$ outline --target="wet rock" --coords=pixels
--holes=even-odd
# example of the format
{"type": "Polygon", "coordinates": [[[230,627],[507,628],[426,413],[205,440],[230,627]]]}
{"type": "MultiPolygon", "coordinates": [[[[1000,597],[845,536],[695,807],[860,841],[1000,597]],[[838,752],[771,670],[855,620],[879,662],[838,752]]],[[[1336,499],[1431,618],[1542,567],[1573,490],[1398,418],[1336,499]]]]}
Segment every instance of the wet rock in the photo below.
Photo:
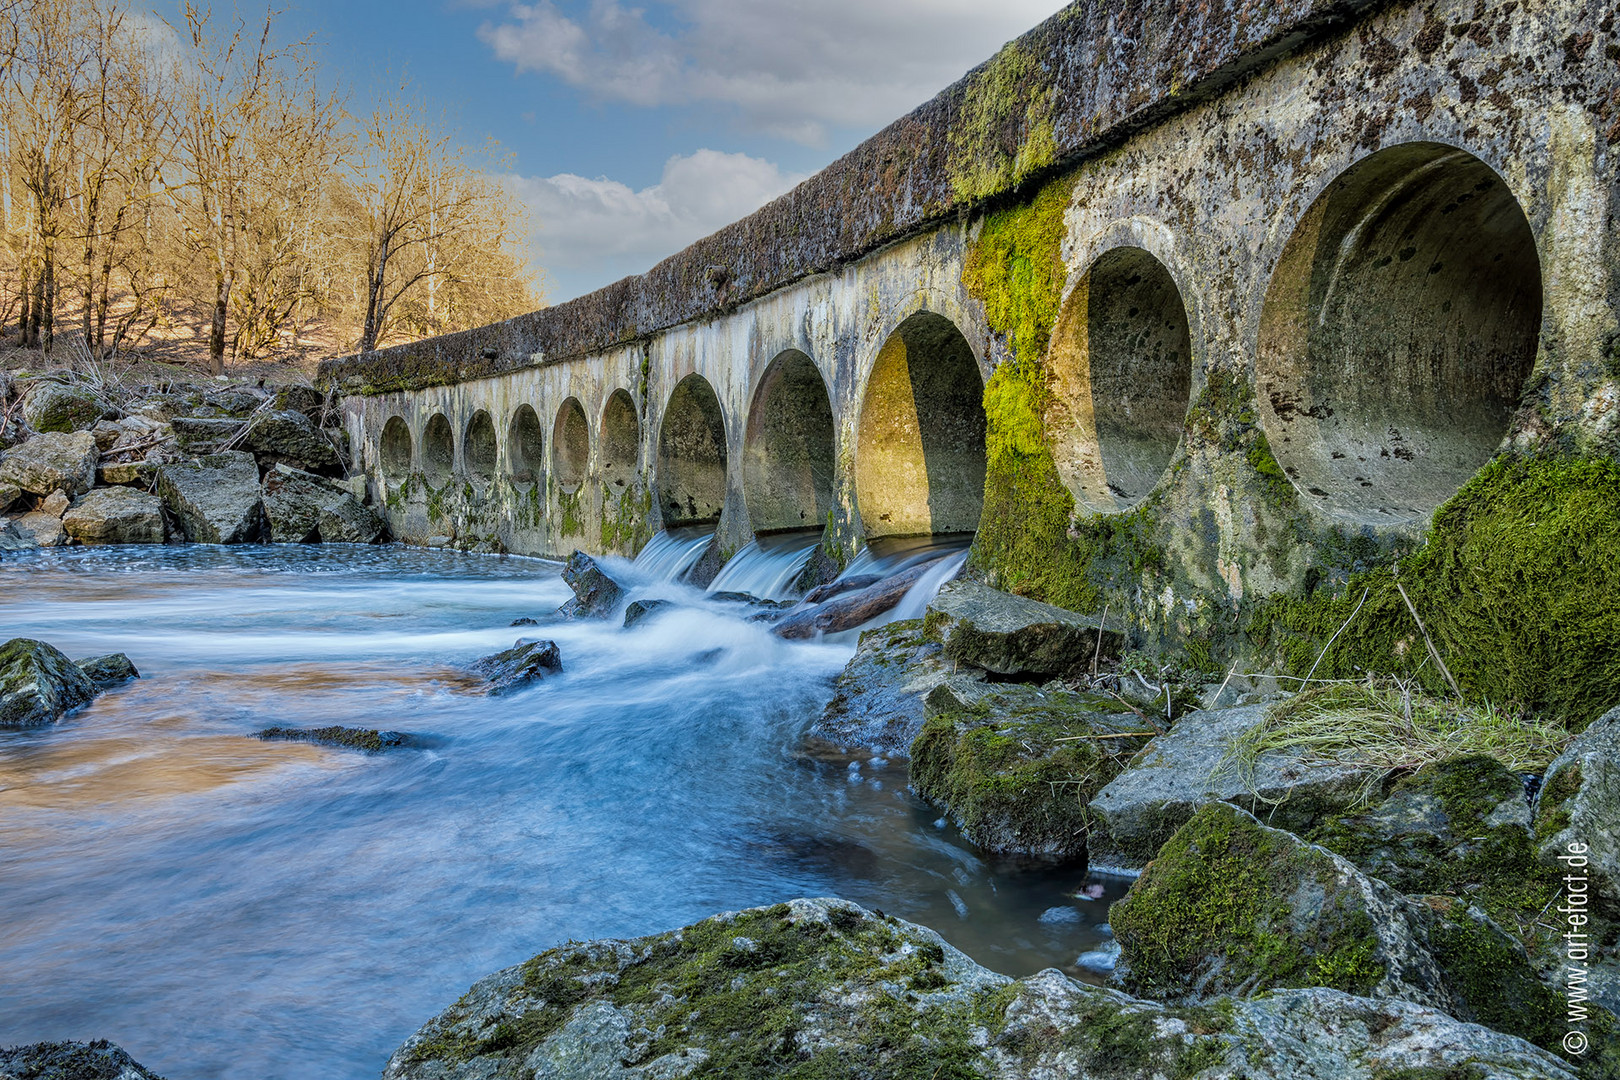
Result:
{"type": "Polygon", "coordinates": [[[898,574],[892,575],[862,589],[842,595],[819,605],[800,605],[774,625],[771,631],[778,636],[792,640],[812,639],[821,635],[855,628],[894,608],[910,590],[940,560],[933,560],[898,574]]]}
{"type": "Polygon", "coordinates": [[[1283,990],[1257,1000],[1225,1000],[1219,1009],[1167,1007],[1075,981],[1052,969],[1016,982],[977,965],[930,930],[831,898],[723,914],[671,933],[636,939],[571,944],[485,978],[404,1042],[385,1066],[384,1080],[430,1080],[521,1075],[552,1080],[610,1080],[698,1075],[731,1077],[804,1076],[1018,1080],[1097,1077],[1195,1077],[1204,1080],[1297,1080],[1302,1077],[1468,1077],[1472,1080],[1575,1080],[1560,1060],[1523,1042],[1406,1002],[1369,1000],[1325,989],[1283,990]]]}
{"type": "Polygon", "coordinates": [[[1108,919],[1122,950],[1122,983],[1128,991],[1172,1000],[1203,1001],[1229,992],[1248,993],[1267,988],[1324,985],[1361,996],[1400,999],[1447,1010],[1454,1004],[1439,967],[1426,945],[1425,922],[1414,906],[1392,888],[1361,873],[1346,859],[1261,823],[1251,815],[1226,803],[1206,805],[1165,844],[1124,898],[1112,906],[1108,919]]]}
{"type": "Polygon", "coordinates": [[[804,595],[801,602],[806,605],[822,603],[839,595],[864,589],[883,580],[884,574],[867,574],[836,580],[814,588],[804,595]]]}
{"type": "MultiPolygon", "coordinates": [[[[911,748],[911,785],[918,794],[943,810],[971,841],[994,854],[1044,856],[1070,861],[1085,861],[1094,821],[1086,803],[1146,741],[1134,714],[1118,714],[1107,699],[1060,690],[1044,690],[1022,684],[1001,684],[974,696],[971,705],[943,710],[929,717],[911,748]]],[[[948,696],[946,682],[929,696],[948,696]]]]}
{"type": "Polygon", "coordinates": [[[575,551],[564,566],[561,577],[575,593],[575,598],[564,604],[558,612],[566,618],[608,618],[615,614],[624,597],[625,590],[604,571],[591,557],[580,551],[575,551]]]}
{"type": "Polygon", "coordinates": [[[251,454],[238,450],[203,456],[194,462],[163,467],[159,473],[158,490],[166,507],[179,523],[184,538],[189,542],[213,544],[255,543],[263,537],[265,528],[258,469],[251,454]]]}
{"type": "Polygon", "coordinates": [[[627,629],[640,622],[655,612],[664,609],[674,607],[673,601],[661,599],[645,599],[632,602],[626,607],[623,626],[627,629]]]}
{"type": "Polygon", "coordinates": [[[1548,768],[1536,799],[1534,832],[1541,856],[1548,864],[1564,868],[1584,859],[1578,868],[1587,877],[1594,897],[1612,920],[1620,917],[1620,815],[1620,706],[1591,723],[1548,768]]]}
{"type": "Polygon", "coordinates": [[[811,735],[843,746],[866,748],[889,757],[905,757],[927,718],[925,698],[952,674],[942,658],[942,646],[923,635],[921,620],[905,620],[862,632],[856,652],[837,679],[834,696],[810,730],[811,735]]]}
{"type": "Polygon", "coordinates": [[[65,655],[47,643],[32,639],[15,638],[0,647],[0,728],[22,728],[42,726],[54,723],[67,713],[88,703],[96,696],[97,688],[93,680],[65,655]]]}
{"type": "Polygon", "coordinates": [[[80,497],[63,517],[62,524],[67,534],[83,544],[161,544],[167,541],[162,499],[129,487],[97,488],[80,497]]]}
{"type": "Polygon", "coordinates": [[[31,538],[26,538],[17,531],[11,520],[0,518],[0,552],[13,552],[31,550],[36,547],[31,538]]]}
{"type": "Polygon", "coordinates": [[[21,497],[23,493],[19,487],[10,483],[0,483],[0,513],[4,513],[14,505],[21,497]]]}
{"type": "Polygon", "coordinates": [[[833,582],[841,572],[843,568],[827,551],[825,544],[816,546],[802,570],[792,583],[790,587],[794,594],[806,594],[833,582]]]}
{"type": "Polygon", "coordinates": [[[254,417],[239,442],[239,448],[252,453],[262,469],[269,469],[277,465],[285,465],[309,473],[332,476],[341,475],[342,463],[336,450],[326,435],[302,412],[286,409],[262,413],[254,417]]]}
{"type": "Polygon", "coordinates": [[[375,753],[411,745],[411,736],[400,732],[330,726],[318,728],[297,728],[273,727],[256,732],[254,737],[267,741],[302,741],[375,753]]]}
{"type": "Polygon", "coordinates": [[[74,663],[92,680],[100,692],[141,677],[137,669],[128,656],[122,653],[114,653],[79,660],[74,663]]]}
{"type": "Polygon", "coordinates": [[[1062,676],[1089,670],[1100,652],[1102,659],[1117,657],[1123,638],[1117,630],[1102,628],[1098,619],[993,589],[974,581],[959,579],[944,586],[929,607],[926,624],[944,645],[946,660],[1004,675],[1062,676]]]}
{"type": "Polygon", "coordinates": [[[59,490],[71,497],[89,490],[94,482],[99,453],[92,436],[86,431],[37,435],[7,451],[0,461],[0,483],[12,484],[24,492],[42,496],[59,490]]]}
{"type": "Polygon", "coordinates": [[[41,380],[34,383],[27,393],[23,406],[23,415],[29,427],[38,432],[68,433],[89,429],[111,411],[96,394],[84,387],[67,385],[53,381],[41,380]]]}
{"type": "Polygon", "coordinates": [[[521,639],[512,648],[477,661],[472,667],[473,673],[485,681],[485,692],[492,696],[500,696],[517,691],[563,670],[558,647],[554,641],[521,639]]]}
{"type": "Polygon", "coordinates": [[[274,543],[315,543],[324,538],[320,528],[323,510],[344,500],[352,502],[352,496],[323,478],[279,463],[265,474],[263,482],[263,500],[270,541],[274,543]]]}
{"type": "Polygon", "coordinates": [[[539,625],[538,620],[530,617],[521,617],[512,621],[509,625],[511,627],[529,627],[539,625]]]}
{"type": "Polygon", "coordinates": [[[702,553],[681,578],[684,582],[700,589],[706,589],[718,575],[727,560],[727,555],[720,547],[718,535],[712,538],[702,553]]]}
{"type": "Polygon", "coordinates": [[[1144,862],[1203,806],[1221,800],[1255,811],[1278,826],[1303,831],[1321,819],[1351,807],[1382,777],[1382,771],[1350,766],[1310,764],[1300,753],[1269,752],[1259,757],[1248,776],[1224,761],[1235,739],[1264,719],[1265,705],[1186,714],[1167,733],[1152,740],[1134,761],[1095,796],[1090,808],[1103,818],[1111,840],[1126,855],[1144,862]]]}
{"type": "Polygon", "coordinates": [[[164,1080],[143,1067],[119,1047],[104,1039],[88,1043],[74,1042],[41,1043],[0,1049],[0,1080],[164,1080]]]}
{"type": "Polygon", "coordinates": [[[40,511],[34,511],[11,519],[10,524],[15,534],[29,547],[53,547],[64,546],[69,543],[69,537],[65,531],[60,517],[40,511]]]}

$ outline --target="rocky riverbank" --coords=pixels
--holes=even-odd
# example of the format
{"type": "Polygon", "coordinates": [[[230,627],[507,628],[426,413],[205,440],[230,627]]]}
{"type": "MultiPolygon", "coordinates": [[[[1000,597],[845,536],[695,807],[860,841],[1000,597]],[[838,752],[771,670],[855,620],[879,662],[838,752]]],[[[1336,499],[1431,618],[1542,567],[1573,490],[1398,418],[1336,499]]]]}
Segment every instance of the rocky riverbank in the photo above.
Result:
{"type": "Polygon", "coordinates": [[[0,552],[81,544],[377,542],[387,537],[386,521],[369,506],[365,477],[349,475],[346,439],[324,395],[307,386],[268,387],[229,381],[208,383],[95,381],[60,369],[26,377],[0,371],[0,552]]]}

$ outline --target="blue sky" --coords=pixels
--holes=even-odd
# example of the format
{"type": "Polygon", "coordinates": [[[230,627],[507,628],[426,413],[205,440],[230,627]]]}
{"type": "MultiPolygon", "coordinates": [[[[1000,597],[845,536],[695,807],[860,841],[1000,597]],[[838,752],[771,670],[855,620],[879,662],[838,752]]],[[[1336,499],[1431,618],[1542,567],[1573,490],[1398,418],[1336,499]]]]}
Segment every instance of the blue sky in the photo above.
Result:
{"type": "Polygon", "coordinates": [[[324,4],[301,0],[282,17],[285,36],[314,35],[325,71],[341,74],[358,113],[371,96],[408,75],[414,97],[444,114],[469,147],[492,135],[512,157],[515,184],[537,221],[531,248],[549,302],[562,302],[650,265],[770,200],[942,88],[1063,5],[1059,0],[643,0],[637,8],[611,0],[331,0],[324,4]]]}

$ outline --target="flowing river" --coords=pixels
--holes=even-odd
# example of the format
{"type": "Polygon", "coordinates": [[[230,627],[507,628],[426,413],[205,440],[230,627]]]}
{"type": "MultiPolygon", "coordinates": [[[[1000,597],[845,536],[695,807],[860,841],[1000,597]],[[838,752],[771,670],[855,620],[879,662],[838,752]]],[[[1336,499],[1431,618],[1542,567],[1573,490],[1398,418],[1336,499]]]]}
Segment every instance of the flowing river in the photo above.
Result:
{"type": "Polygon", "coordinates": [[[984,965],[1017,977],[1051,965],[1086,978],[1077,958],[1105,941],[1106,906],[1125,884],[1104,880],[1102,896],[1087,898],[1082,874],[988,862],[907,789],[904,764],[812,757],[802,743],[854,644],[782,642],[731,605],[637,567],[644,592],[682,602],[635,627],[554,621],[549,614],[571,595],[553,563],[392,547],[164,548],[45,550],[0,561],[0,637],[37,636],[76,658],[123,650],[143,675],[52,728],[0,736],[0,1044],[108,1037],[169,1080],[373,1079],[398,1043],[481,976],[571,939],[650,934],[728,910],[802,896],[839,895],[933,927],[984,965]],[[511,645],[520,634],[557,640],[565,673],[510,697],[486,698],[463,675],[465,663],[511,645]],[[399,730],[417,735],[417,747],[376,754],[248,737],[263,727],[338,725],[399,730]]]}

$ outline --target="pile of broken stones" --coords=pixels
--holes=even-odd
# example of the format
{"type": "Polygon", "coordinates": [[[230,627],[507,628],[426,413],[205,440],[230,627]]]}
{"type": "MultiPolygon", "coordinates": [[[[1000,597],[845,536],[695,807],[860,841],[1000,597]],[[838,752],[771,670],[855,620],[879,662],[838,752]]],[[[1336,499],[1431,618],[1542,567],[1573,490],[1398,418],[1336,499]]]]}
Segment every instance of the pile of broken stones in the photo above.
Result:
{"type": "Polygon", "coordinates": [[[347,479],[341,434],[320,426],[327,413],[321,393],[303,385],[270,389],[228,382],[99,389],[63,371],[22,378],[0,371],[0,552],[78,544],[157,544],[180,541],[209,544],[335,542],[372,543],[386,538],[386,522],[368,505],[364,478],[347,479]]]}

